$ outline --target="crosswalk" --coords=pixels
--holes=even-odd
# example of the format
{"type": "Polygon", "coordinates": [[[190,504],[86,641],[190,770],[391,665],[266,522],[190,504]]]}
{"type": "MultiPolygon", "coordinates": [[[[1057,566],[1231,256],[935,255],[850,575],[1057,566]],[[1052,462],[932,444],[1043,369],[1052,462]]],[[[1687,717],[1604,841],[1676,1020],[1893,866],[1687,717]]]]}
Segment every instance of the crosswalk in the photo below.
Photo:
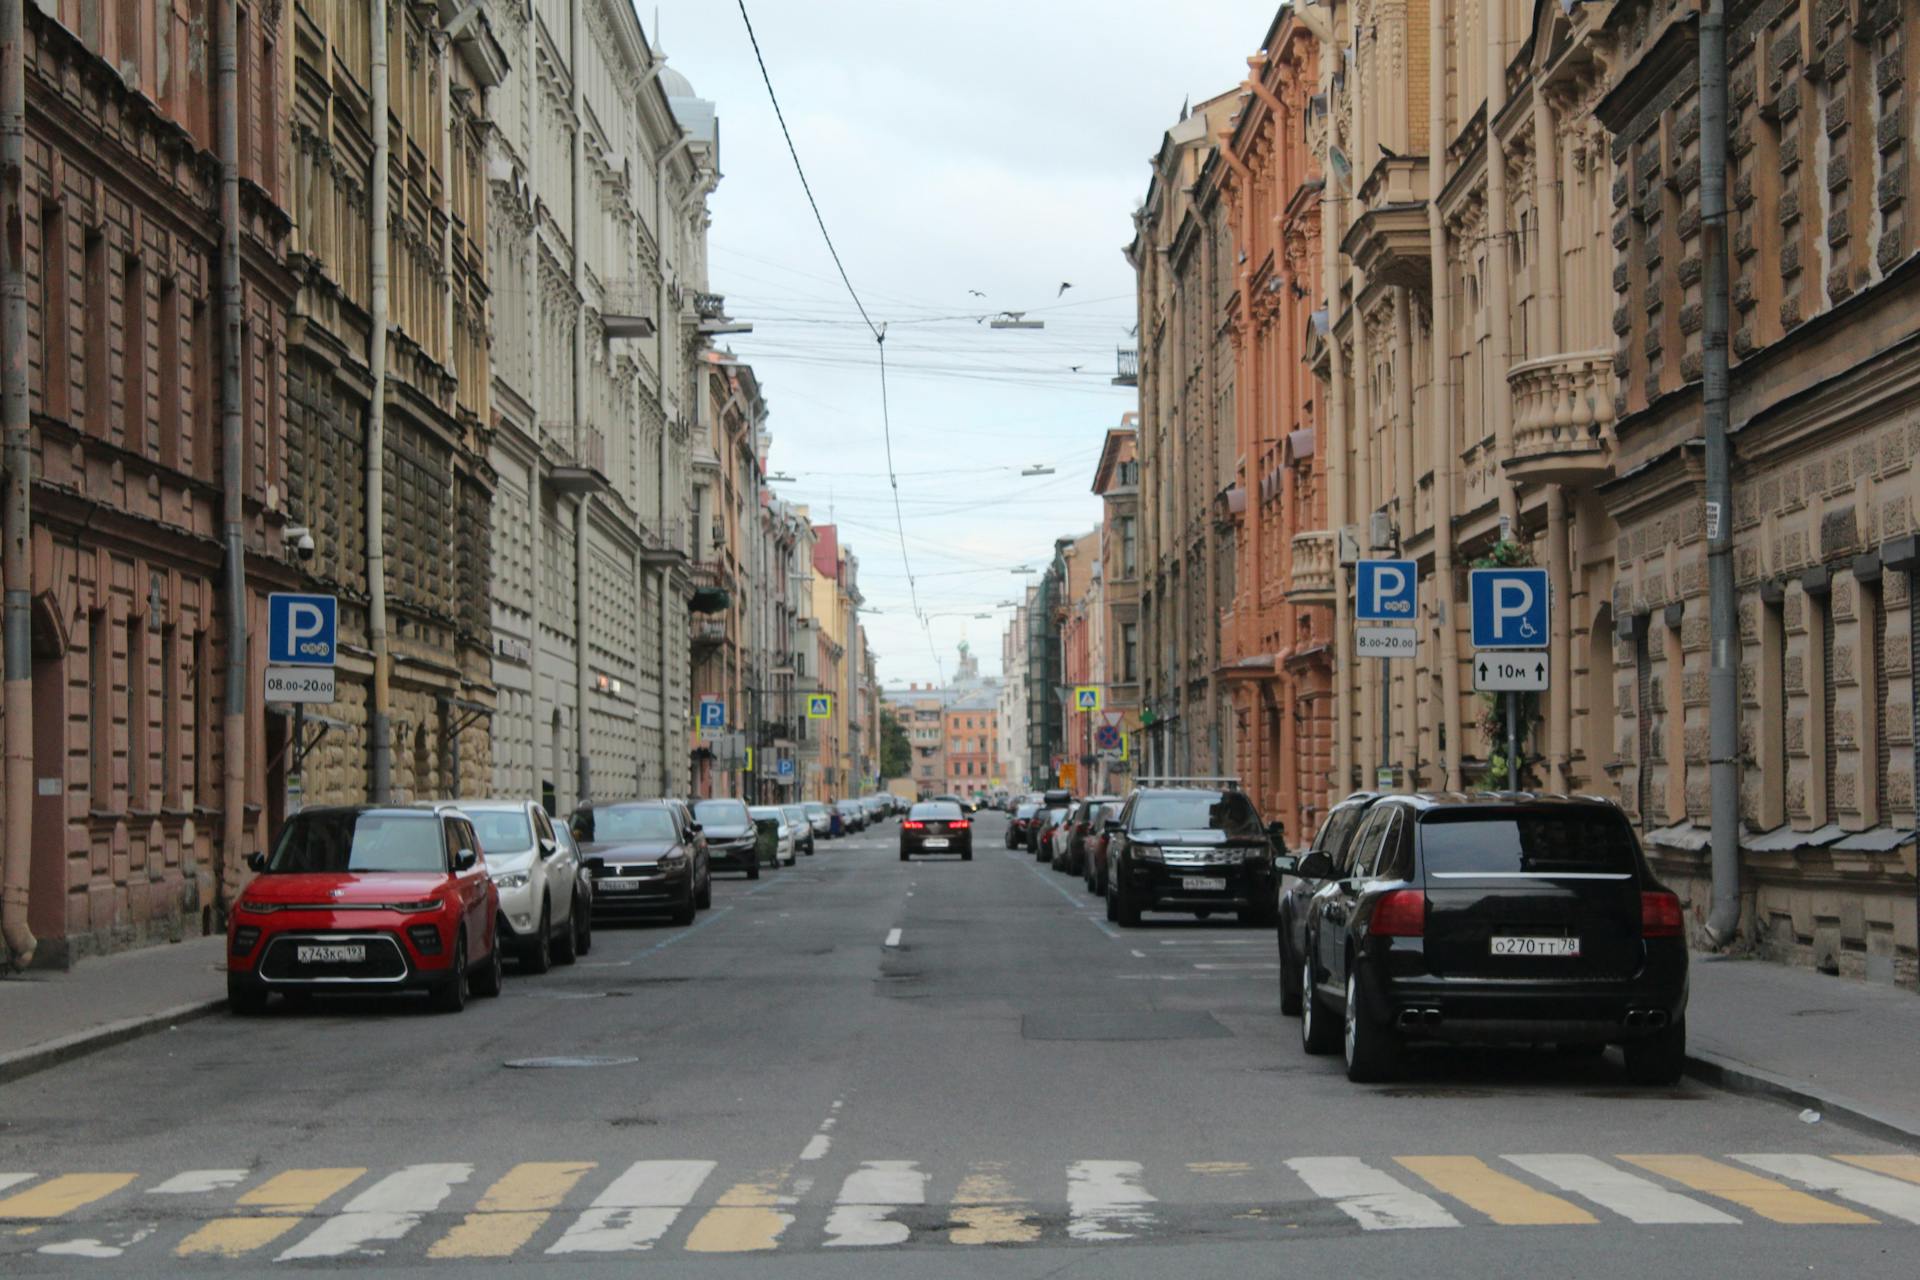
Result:
{"type": "Polygon", "coordinates": [[[1837,1226],[1920,1225],[1920,1155],[1787,1153],[1665,1154],[1512,1153],[1499,1155],[1297,1156],[1262,1167],[1240,1160],[1150,1166],[1123,1159],[1074,1159],[1051,1171],[988,1160],[943,1170],[909,1159],[857,1159],[824,1178],[822,1161],[729,1171],[711,1159],[542,1160],[491,1168],[464,1162],[252,1170],[210,1167],[161,1173],[0,1171],[0,1257],[28,1253],[101,1259],[163,1251],[197,1261],[293,1262],[405,1256],[444,1260],[623,1255],[670,1249],[696,1254],[928,1245],[1114,1244],[1153,1239],[1210,1212],[1297,1229],[1392,1231],[1492,1227],[1701,1226],[1752,1223],[1837,1226]]]}

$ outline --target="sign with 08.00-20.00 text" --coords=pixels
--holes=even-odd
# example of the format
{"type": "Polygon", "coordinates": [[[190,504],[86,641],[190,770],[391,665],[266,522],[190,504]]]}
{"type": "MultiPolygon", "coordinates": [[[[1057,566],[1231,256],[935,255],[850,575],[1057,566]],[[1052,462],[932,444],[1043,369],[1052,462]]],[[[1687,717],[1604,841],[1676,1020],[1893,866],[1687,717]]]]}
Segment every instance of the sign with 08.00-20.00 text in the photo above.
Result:
{"type": "Polygon", "coordinates": [[[1418,630],[1413,627],[1391,626],[1364,626],[1355,629],[1355,653],[1358,658],[1411,658],[1417,656],[1418,642],[1418,630]]]}

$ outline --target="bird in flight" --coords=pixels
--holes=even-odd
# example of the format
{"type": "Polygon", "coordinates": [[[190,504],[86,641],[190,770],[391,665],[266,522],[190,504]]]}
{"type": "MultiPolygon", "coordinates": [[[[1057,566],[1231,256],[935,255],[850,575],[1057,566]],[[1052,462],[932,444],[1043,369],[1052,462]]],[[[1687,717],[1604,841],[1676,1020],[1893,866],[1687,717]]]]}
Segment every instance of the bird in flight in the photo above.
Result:
{"type": "Polygon", "coordinates": [[[1069,289],[1073,287],[1071,282],[1062,282],[1057,292],[1056,297],[1063,295],[1069,289]]]}
{"type": "Polygon", "coordinates": [[[1083,366],[1079,365],[1070,366],[1071,371],[1077,373],[1083,370],[1083,366]]]}
{"type": "Polygon", "coordinates": [[[973,289],[969,289],[968,292],[970,296],[984,298],[986,295],[981,291],[973,289]]]}

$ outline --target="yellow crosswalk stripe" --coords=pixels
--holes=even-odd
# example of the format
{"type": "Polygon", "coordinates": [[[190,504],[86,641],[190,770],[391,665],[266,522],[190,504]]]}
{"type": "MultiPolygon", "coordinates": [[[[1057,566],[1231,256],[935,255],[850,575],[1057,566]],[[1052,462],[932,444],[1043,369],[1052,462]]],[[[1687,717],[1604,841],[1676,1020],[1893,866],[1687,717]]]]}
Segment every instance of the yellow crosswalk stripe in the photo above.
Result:
{"type": "Polygon", "coordinates": [[[1834,1158],[1870,1171],[1920,1184],[1920,1156],[1894,1154],[1890,1155],[1842,1155],[1834,1158]]]}
{"type": "Polygon", "coordinates": [[[1590,1225],[1598,1221],[1591,1213],[1569,1201],[1541,1191],[1517,1179],[1497,1171],[1478,1158],[1451,1156],[1396,1156],[1398,1163],[1443,1193],[1465,1203],[1501,1225],[1590,1225]]]}
{"type": "Polygon", "coordinates": [[[715,1206],[702,1216],[690,1233],[685,1247],[689,1252],[728,1253],[773,1250],[795,1217],[778,1206],[792,1203],[792,1198],[779,1194],[789,1168],[764,1172],[757,1180],[736,1183],[720,1196],[715,1206]]]}
{"type": "Polygon", "coordinates": [[[477,1208],[428,1249],[430,1258],[461,1258],[508,1257],[531,1240],[582,1177],[597,1166],[592,1162],[528,1162],[517,1165],[487,1189],[477,1208]]]}
{"type": "Polygon", "coordinates": [[[0,1219],[45,1219],[59,1217],[108,1196],[132,1183],[138,1175],[131,1173],[92,1173],[61,1175],[0,1200],[0,1219]]]}
{"type": "Polygon", "coordinates": [[[1731,1165],[1696,1155],[1621,1155],[1621,1159],[1693,1189],[1741,1205],[1773,1222],[1796,1225],[1825,1224],[1873,1224],[1875,1219],[1731,1165]]]}
{"type": "Polygon", "coordinates": [[[1040,1228],[1023,1212],[1023,1202],[1004,1175],[1004,1163],[982,1162],[974,1165],[957,1190],[951,1212],[956,1225],[949,1236],[953,1243],[965,1245],[1029,1243],[1039,1238],[1040,1228]]]}
{"type": "Polygon", "coordinates": [[[176,1256],[239,1257],[270,1244],[302,1223],[301,1215],[311,1212],[365,1174],[366,1168],[299,1168],[278,1174],[237,1198],[238,1207],[263,1211],[257,1216],[216,1219],[195,1230],[176,1247],[176,1256]]]}

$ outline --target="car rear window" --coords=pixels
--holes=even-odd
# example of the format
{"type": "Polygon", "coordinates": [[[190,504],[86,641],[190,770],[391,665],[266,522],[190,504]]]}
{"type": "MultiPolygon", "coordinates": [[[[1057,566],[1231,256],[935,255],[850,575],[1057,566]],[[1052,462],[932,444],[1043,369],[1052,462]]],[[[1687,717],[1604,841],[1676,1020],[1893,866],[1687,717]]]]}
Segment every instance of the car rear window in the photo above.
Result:
{"type": "Polygon", "coordinates": [[[266,868],[270,873],[299,874],[362,872],[444,872],[447,868],[447,847],[442,837],[440,819],[432,813],[304,813],[289,820],[266,868]]]}
{"type": "Polygon", "coordinates": [[[479,838],[483,852],[492,855],[503,855],[523,852],[533,848],[533,837],[530,823],[524,810],[469,810],[468,814],[479,838]]]}
{"type": "Polygon", "coordinates": [[[915,805],[908,816],[917,820],[957,820],[963,816],[961,808],[958,804],[944,801],[934,801],[915,805]]]}
{"type": "Polygon", "coordinates": [[[1240,791],[1183,793],[1142,796],[1135,812],[1132,826],[1139,830],[1172,830],[1179,831],[1218,830],[1232,837],[1250,837],[1262,835],[1258,815],[1250,801],[1240,791]]]}
{"type": "Polygon", "coordinates": [[[698,821],[704,825],[743,827],[750,825],[752,820],[744,803],[738,800],[705,800],[696,804],[695,813],[698,821]]]}
{"type": "Polygon", "coordinates": [[[597,843],[670,840],[677,838],[677,827],[670,812],[664,808],[650,807],[610,807],[594,809],[575,816],[582,838],[597,843]]]}
{"type": "Polygon", "coordinates": [[[1022,803],[1017,807],[1015,814],[1016,818],[1023,820],[1031,819],[1039,810],[1040,806],[1032,803],[1022,803]]]}
{"type": "Polygon", "coordinates": [[[1636,869],[1635,845],[1623,815],[1597,809],[1541,812],[1446,810],[1427,813],[1420,822],[1421,855],[1428,875],[1607,874],[1631,873],[1636,869]]]}

